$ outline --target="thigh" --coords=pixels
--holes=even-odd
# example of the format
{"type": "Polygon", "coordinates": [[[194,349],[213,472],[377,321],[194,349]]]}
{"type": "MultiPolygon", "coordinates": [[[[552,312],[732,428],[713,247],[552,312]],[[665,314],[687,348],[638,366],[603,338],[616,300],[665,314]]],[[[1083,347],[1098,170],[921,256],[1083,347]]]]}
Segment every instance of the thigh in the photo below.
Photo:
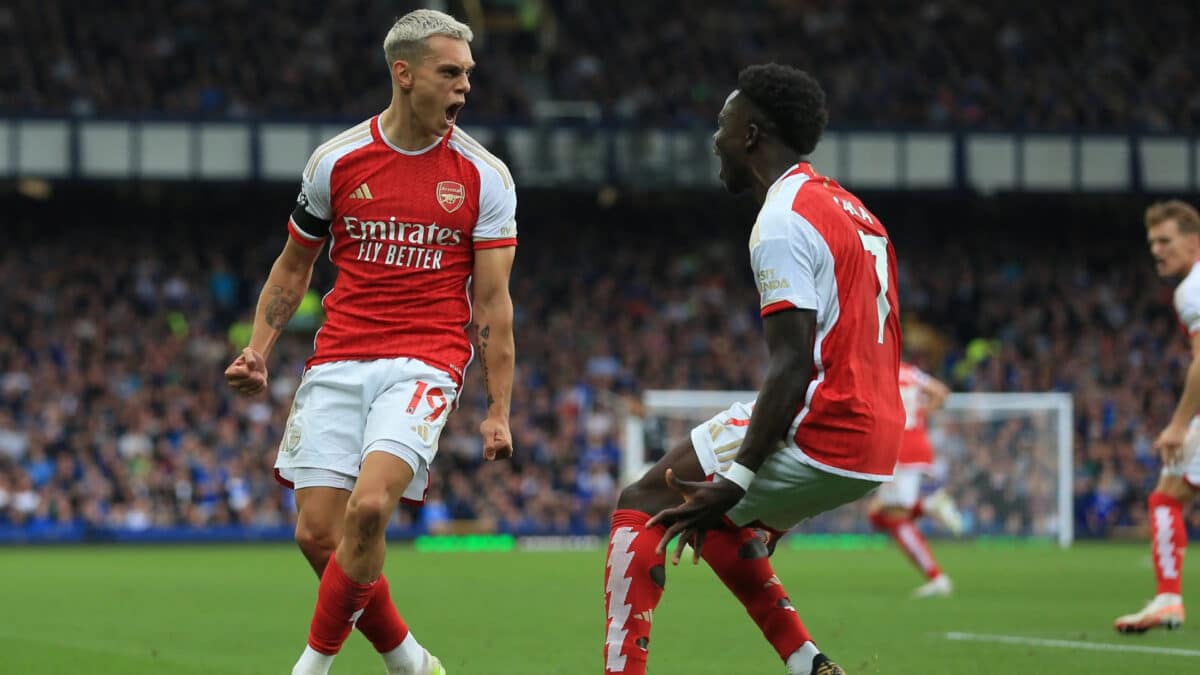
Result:
{"type": "Polygon", "coordinates": [[[390,453],[382,452],[371,452],[364,458],[359,477],[350,496],[351,502],[360,503],[365,497],[382,501],[383,510],[389,513],[397,506],[413,481],[414,472],[409,462],[390,453]]]}
{"type": "Polygon", "coordinates": [[[652,515],[664,509],[679,505],[682,501],[681,496],[666,485],[666,471],[669,467],[679,479],[690,481],[704,480],[706,476],[691,439],[679,443],[647,470],[645,474],[622,491],[618,499],[617,509],[635,509],[652,515]]]}
{"type": "Polygon", "coordinates": [[[437,453],[441,431],[457,402],[458,385],[447,373],[415,359],[395,359],[390,362],[386,383],[373,398],[367,413],[360,459],[364,467],[371,454],[382,453],[404,462],[412,472],[402,496],[405,503],[422,504],[428,489],[430,467],[437,453]]]}
{"type": "MultiPolygon", "coordinates": [[[[353,480],[336,487],[325,485],[313,485],[311,478],[302,475],[296,491],[295,498],[297,509],[297,531],[302,531],[317,539],[331,539],[335,544],[340,539],[346,506],[353,487],[353,480]]],[[[311,470],[302,469],[297,472],[302,474],[311,470]]]]}
{"type": "Polygon", "coordinates": [[[1200,420],[1194,418],[1184,439],[1178,461],[1170,463],[1163,463],[1160,479],[1156,489],[1166,492],[1177,498],[1184,498],[1189,494],[1194,497],[1194,493],[1200,489],[1200,420]]]}
{"type": "MultiPolygon", "coordinates": [[[[1183,444],[1181,460],[1178,469],[1173,475],[1180,475],[1193,492],[1200,490],[1200,421],[1194,419],[1183,444]]],[[[1164,474],[1167,470],[1164,466],[1164,474]]]]}
{"type": "Polygon", "coordinates": [[[744,498],[729,511],[729,519],[738,526],[760,525],[776,531],[785,531],[812,517],[859,499],[880,485],[876,482],[837,475],[812,467],[783,452],[776,452],[765,462],[744,498]]]}
{"type": "Polygon", "coordinates": [[[681,496],[666,486],[665,472],[669,467],[678,478],[689,481],[700,481],[728,467],[740,448],[749,421],[750,405],[739,403],[692,429],[688,439],[675,446],[637,481],[623,491],[618,501],[618,508],[630,508],[653,514],[663,509],[679,505],[681,496]]]}

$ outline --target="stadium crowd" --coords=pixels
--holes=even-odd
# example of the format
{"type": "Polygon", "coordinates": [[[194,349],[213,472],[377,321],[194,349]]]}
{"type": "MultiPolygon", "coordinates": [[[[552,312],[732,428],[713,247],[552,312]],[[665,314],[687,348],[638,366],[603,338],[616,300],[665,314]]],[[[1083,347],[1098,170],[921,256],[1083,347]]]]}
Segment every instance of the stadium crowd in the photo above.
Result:
{"type": "MultiPolygon", "coordinates": [[[[243,232],[229,227],[219,235],[169,237],[130,247],[126,236],[83,229],[62,240],[11,246],[0,259],[0,280],[8,287],[0,306],[0,524],[35,530],[82,522],[91,526],[139,529],[153,526],[246,524],[271,526],[286,523],[294,508],[289,493],[275,486],[270,465],[317,323],[304,309],[272,357],[270,395],[254,400],[236,397],[222,380],[232,344],[245,343],[255,295],[284,234],[236,259],[192,255],[192,251],[238,251],[243,232]]],[[[553,262],[554,251],[524,246],[520,268],[539,272],[517,277],[519,355],[512,424],[519,453],[513,462],[481,464],[478,432],[483,390],[473,366],[462,398],[443,435],[435,474],[438,478],[419,517],[420,527],[436,531],[452,520],[488,520],[507,532],[603,530],[616,491],[618,398],[642,385],[752,387],[755,372],[736,363],[730,345],[754,331],[753,290],[725,275],[714,276],[708,290],[691,288],[697,273],[695,259],[680,259],[665,277],[649,253],[625,250],[584,276],[553,262]],[[725,287],[737,290],[736,305],[748,308],[739,321],[718,323],[725,287]],[[702,348],[724,356],[710,360],[660,359],[660,354],[696,354],[702,348]]],[[[332,271],[323,264],[314,287],[328,289],[332,271]]],[[[401,511],[396,524],[411,526],[415,511],[401,511]]]]}
{"type": "MultiPolygon", "coordinates": [[[[1200,28],[1200,15],[1189,0],[1163,0],[1149,13],[1137,3],[1055,2],[997,15],[983,4],[961,0],[880,3],[867,0],[775,0],[688,4],[687,11],[662,0],[633,3],[591,3],[580,0],[486,0],[441,3],[476,27],[477,87],[471,96],[471,122],[528,121],[538,116],[534,100],[594,102],[602,120],[643,124],[707,126],[741,64],[774,59],[814,70],[830,94],[831,118],[842,126],[1170,130],[1190,133],[1200,129],[1200,53],[1190,39],[1200,28]]],[[[253,3],[242,1],[149,3],[115,0],[82,12],[62,0],[23,0],[0,8],[0,49],[10,67],[0,71],[0,111],[26,113],[198,115],[215,117],[274,116],[364,117],[380,110],[389,97],[380,48],[384,26],[417,3],[335,0],[319,4],[253,3]]]]}
{"type": "MultiPolygon", "coordinates": [[[[50,239],[30,221],[16,224],[0,260],[0,528],[35,533],[65,526],[138,531],[157,526],[288,525],[294,509],[292,497],[271,479],[275,449],[320,315],[316,290],[272,356],[269,396],[239,399],[223,382],[222,369],[246,338],[255,296],[284,235],[246,237],[244,224],[166,227],[71,225],[50,239]]],[[[527,221],[514,275],[518,353],[512,421],[517,454],[512,462],[482,463],[477,428],[484,396],[475,365],[443,438],[426,507],[397,512],[395,525],[442,533],[462,526],[511,532],[603,532],[616,494],[621,410],[638,392],[651,388],[754,389],[766,362],[740,228],[680,240],[677,230],[707,216],[701,203],[694,214],[678,208],[673,226],[657,212],[643,216],[664,228],[622,237],[602,212],[579,215],[569,239],[527,221]]],[[[1187,351],[1170,315],[1169,286],[1157,281],[1137,245],[1141,234],[1136,217],[1114,237],[1076,237],[1090,221],[1065,226],[1053,243],[1037,232],[996,240],[994,228],[1010,216],[949,210],[948,229],[926,228],[939,206],[875,207],[890,216],[900,256],[906,342],[919,363],[960,391],[1070,391],[1076,399],[1076,523],[1085,536],[1145,522],[1144,498],[1159,469],[1150,442],[1169,415],[1187,351]],[[961,231],[959,217],[979,226],[961,231]]],[[[1053,449],[1023,423],[986,425],[941,436],[949,483],[978,534],[1050,533],[1051,525],[1038,521],[1053,509],[1053,449]]],[[[862,530],[866,524],[843,513],[827,526],[862,530]]],[[[327,290],[333,271],[322,262],[313,289],[327,290]]]]}

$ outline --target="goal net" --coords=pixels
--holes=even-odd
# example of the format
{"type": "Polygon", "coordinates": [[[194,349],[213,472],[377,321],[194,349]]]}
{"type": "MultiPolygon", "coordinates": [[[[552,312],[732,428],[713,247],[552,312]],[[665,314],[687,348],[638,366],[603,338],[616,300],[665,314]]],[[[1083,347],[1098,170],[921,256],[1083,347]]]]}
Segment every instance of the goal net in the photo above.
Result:
{"type": "MultiPolygon", "coordinates": [[[[942,487],[957,501],[964,515],[967,535],[1049,539],[1068,547],[1073,539],[1072,476],[1073,466],[1072,396],[1064,393],[975,393],[950,395],[943,409],[930,416],[929,433],[937,458],[923,493],[942,487]]],[[[687,438],[692,428],[737,401],[753,401],[757,391],[731,391],[649,390],[625,419],[622,479],[625,484],[638,478],[674,445],[687,438]]],[[[870,530],[864,514],[869,497],[806,522],[800,529],[807,532],[856,533],[870,530]]]]}

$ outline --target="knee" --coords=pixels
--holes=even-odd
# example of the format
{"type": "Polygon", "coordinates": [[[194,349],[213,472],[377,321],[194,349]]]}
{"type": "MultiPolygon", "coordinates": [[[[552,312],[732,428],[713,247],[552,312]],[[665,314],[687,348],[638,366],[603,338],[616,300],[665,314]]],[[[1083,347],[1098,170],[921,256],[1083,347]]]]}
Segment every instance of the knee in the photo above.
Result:
{"type": "Polygon", "coordinates": [[[662,500],[663,490],[648,481],[646,476],[622,489],[617,500],[617,508],[635,510],[649,513],[657,507],[662,500]]]}
{"type": "Polygon", "coordinates": [[[298,523],[295,533],[295,540],[302,553],[317,574],[321,575],[329,559],[336,549],[337,541],[331,528],[319,528],[303,523],[298,523]]]}
{"type": "Polygon", "coordinates": [[[347,507],[347,531],[362,536],[372,536],[377,531],[382,529],[390,516],[389,500],[385,494],[366,493],[368,494],[352,495],[347,507]]]}
{"type": "Polygon", "coordinates": [[[871,524],[878,529],[885,530],[894,524],[906,519],[907,515],[904,510],[893,507],[885,506],[880,506],[871,510],[867,516],[871,524]]]}
{"type": "Polygon", "coordinates": [[[1163,476],[1160,480],[1156,488],[1156,492],[1166,496],[1174,500],[1185,504],[1190,502],[1195,497],[1195,490],[1180,476],[1163,476]]]}
{"type": "Polygon", "coordinates": [[[327,558],[336,548],[337,542],[331,528],[318,527],[302,521],[298,523],[295,532],[295,542],[304,554],[311,559],[323,556],[327,558]]]}
{"type": "Polygon", "coordinates": [[[868,519],[872,526],[877,529],[886,529],[888,523],[888,519],[883,509],[879,508],[876,508],[869,511],[868,515],[868,519]]]}

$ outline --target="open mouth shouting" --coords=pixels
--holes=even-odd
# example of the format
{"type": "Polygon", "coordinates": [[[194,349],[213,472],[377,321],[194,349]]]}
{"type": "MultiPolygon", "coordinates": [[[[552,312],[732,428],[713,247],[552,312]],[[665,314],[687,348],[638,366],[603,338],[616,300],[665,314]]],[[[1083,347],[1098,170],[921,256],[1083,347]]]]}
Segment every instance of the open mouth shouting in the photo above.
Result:
{"type": "Polygon", "coordinates": [[[465,105],[465,102],[460,102],[452,104],[446,108],[445,114],[445,118],[447,125],[454,125],[458,114],[465,105]]]}

